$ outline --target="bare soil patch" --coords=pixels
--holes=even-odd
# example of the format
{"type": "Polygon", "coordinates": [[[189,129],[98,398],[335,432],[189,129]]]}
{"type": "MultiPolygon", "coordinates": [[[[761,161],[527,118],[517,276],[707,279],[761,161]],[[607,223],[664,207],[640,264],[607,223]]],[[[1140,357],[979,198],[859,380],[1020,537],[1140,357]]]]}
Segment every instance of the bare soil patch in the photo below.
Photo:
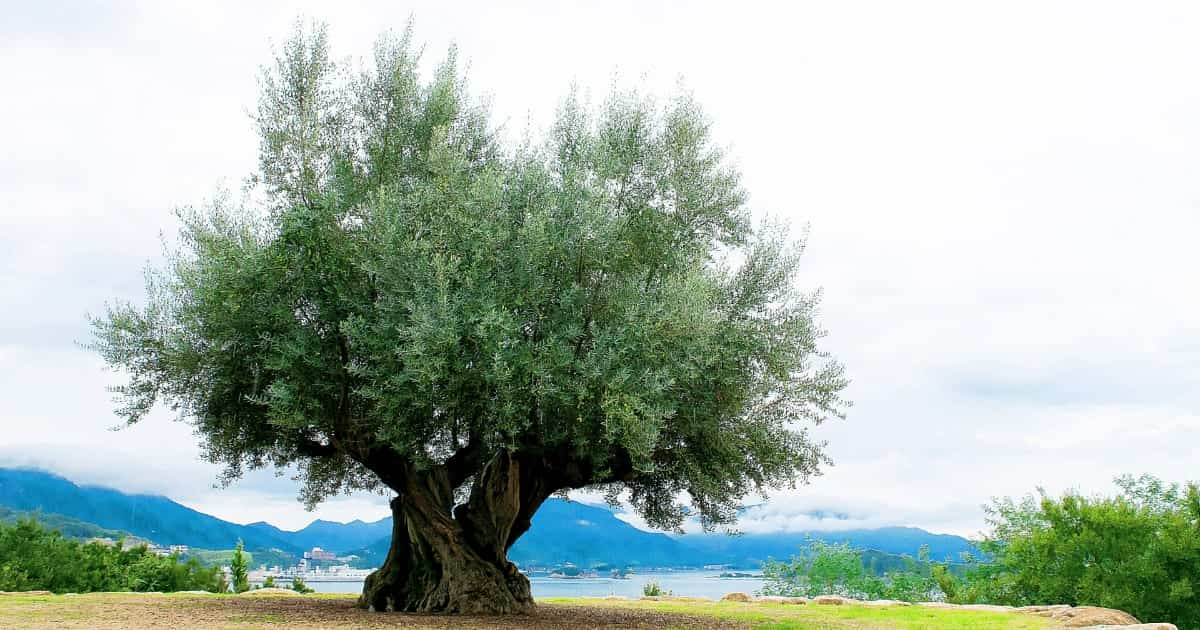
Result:
{"type": "Polygon", "coordinates": [[[505,629],[543,629],[626,628],[649,629],[672,628],[747,628],[745,624],[727,620],[642,609],[558,604],[539,605],[532,616],[491,617],[438,616],[401,613],[372,613],[356,608],[352,597],[320,597],[148,596],[144,594],[92,594],[88,595],[0,599],[0,628],[83,628],[105,630],[118,628],[236,630],[284,628],[326,629],[393,628],[430,629],[456,628],[505,629]]]}

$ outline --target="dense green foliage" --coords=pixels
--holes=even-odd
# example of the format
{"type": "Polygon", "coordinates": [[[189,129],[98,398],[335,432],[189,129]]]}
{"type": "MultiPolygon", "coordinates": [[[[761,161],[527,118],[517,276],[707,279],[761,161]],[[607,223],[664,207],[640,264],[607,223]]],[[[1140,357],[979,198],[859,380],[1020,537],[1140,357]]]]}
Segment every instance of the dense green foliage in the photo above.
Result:
{"type": "Polygon", "coordinates": [[[265,77],[256,119],[262,140],[257,185],[243,204],[223,195],[204,208],[181,211],[180,246],[164,269],[151,271],[146,306],[117,305],[95,320],[95,349],[130,379],[119,392],[122,413],[132,424],[162,400],[196,425],[211,460],[224,463],[231,479],[248,467],[297,466],[310,504],[341,490],[402,485],[397,462],[412,464],[414,472],[448,470],[454,488],[467,481],[498,453],[561,459],[542,476],[540,493],[592,484],[626,492],[653,525],[676,526],[685,512],[677,500],[685,495],[706,524],[729,522],[746,493],[792,483],[818,471],[826,456],[803,428],[842,411],[843,369],[817,349],[816,296],[794,287],[800,248],[775,227],[753,226],[739,178],[710,138],[708,121],[686,94],[660,105],[634,93],[614,93],[597,112],[569,96],[545,141],[503,147],[484,107],[468,95],[453,54],[424,82],[408,35],[380,40],[373,69],[357,74],[330,60],[323,29],[291,39],[265,77]]]}
{"type": "Polygon", "coordinates": [[[829,545],[816,540],[804,553],[788,561],[764,563],[765,593],[792,595],[836,594],[858,598],[884,598],[911,601],[941,599],[956,603],[985,603],[1017,606],[1059,604],[1098,606],[1123,610],[1143,620],[1170,622],[1187,629],[1200,629],[1200,491],[1195,484],[1167,484],[1151,476],[1118,478],[1119,494],[1112,497],[1086,497],[1077,493],[996,500],[988,509],[991,530],[979,544],[986,562],[967,556],[967,567],[920,558],[881,577],[865,569],[862,553],[846,544],[829,545]]]}
{"type": "Polygon", "coordinates": [[[856,599],[888,599],[912,602],[940,599],[936,576],[950,574],[948,563],[934,563],[929,560],[927,548],[922,548],[917,558],[900,557],[887,568],[873,566],[864,559],[864,551],[852,547],[847,543],[828,543],[814,538],[796,555],[786,562],[770,560],[763,564],[764,584],[762,592],[766,595],[813,597],[821,595],[836,595],[856,599]],[[882,568],[882,573],[875,572],[882,568]]]}
{"type": "Polygon", "coordinates": [[[1122,492],[1112,497],[1086,497],[1072,492],[1056,498],[1047,496],[997,500],[990,509],[991,532],[981,546],[995,557],[995,563],[980,565],[952,595],[954,599],[1020,605],[1050,603],[1103,606],[1124,610],[1143,620],[1168,621],[1189,629],[1200,628],[1200,495],[1195,484],[1166,484],[1148,475],[1140,477],[1122,477],[1116,481],[1122,492]]]}
{"type": "Polygon", "coordinates": [[[57,593],[107,591],[169,591],[192,590],[223,591],[222,576],[218,568],[205,568],[195,559],[182,563],[174,556],[163,557],[149,552],[144,545],[126,549],[119,544],[84,543],[64,537],[60,532],[47,530],[31,518],[12,524],[0,524],[0,591],[48,590],[57,593]]]}
{"type": "Polygon", "coordinates": [[[235,593],[241,593],[250,589],[248,574],[248,560],[243,551],[243,543],[239,539],[231,559],[230,568],[233,589],[235,593]]]}
{"type": "Polygon", "coordinates": [[[302,594],[307,594],[315,592],[315,590],[307,585],[304,580],[298,577],[294,577],[291,584],[291,589],[302,594]]]}

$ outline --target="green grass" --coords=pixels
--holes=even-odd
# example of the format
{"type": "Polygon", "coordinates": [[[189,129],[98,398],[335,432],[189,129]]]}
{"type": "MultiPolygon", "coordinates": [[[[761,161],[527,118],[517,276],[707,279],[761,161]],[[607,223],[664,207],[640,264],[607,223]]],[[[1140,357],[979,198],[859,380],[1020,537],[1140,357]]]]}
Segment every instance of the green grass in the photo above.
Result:
{"type": "Polygon", "coordinates": [[[801,630],[833,628],[873,628],[904,630],[1039,630],[1055,627],[1047,619],[1021,614],[945,609],[914,606],[871,607],[852,605],[801,605],[723,602],[683,601],[618,601],[581,598],[551,598],[538,601],[545,604],[639,607],[658,611],[733,620],[749,623],[759,630],[801,630]]]}

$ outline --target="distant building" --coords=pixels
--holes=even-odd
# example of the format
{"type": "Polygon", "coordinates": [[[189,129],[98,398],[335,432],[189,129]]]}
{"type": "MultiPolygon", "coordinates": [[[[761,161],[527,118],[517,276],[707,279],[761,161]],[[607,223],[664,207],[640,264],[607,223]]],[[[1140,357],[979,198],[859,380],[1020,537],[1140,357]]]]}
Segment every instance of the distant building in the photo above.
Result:
{"type": "Polygon", "coordinates": [[[185,554],[188,553],[189,549],[188,545],[170,545],[169,548],[171,553],[185,554]]]}
{"type": "Polygon", "coordinates": [[[314,547],[311,551],[305,552],[303,555],[305,559],[309,559],[317,561],[335,561],[337,558],[335,553],[323,550],[319,547],[314,547]]]}

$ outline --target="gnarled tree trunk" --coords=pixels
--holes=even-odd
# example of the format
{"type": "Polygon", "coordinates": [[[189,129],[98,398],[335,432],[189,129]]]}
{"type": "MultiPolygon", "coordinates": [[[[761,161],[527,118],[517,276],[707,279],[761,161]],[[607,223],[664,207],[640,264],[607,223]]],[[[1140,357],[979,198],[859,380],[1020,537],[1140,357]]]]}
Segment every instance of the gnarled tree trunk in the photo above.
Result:
{"type": "Polygon", "coordinates": [[[544,478],[536,473],[531,462],[524,464],[504,450],[485,466],[472,484],[470,499],[452,511],[454,489],[446,469],[405,472],[392,504],[393,530],[390,550],[384,565],[367,578],[359,605],[377,611],[438,612],[468,614],[519,614],[531,612],[534,605],[528,580],[506,557],[508,549],[529,526],[533,513],[551,493],[544,478]]]}

